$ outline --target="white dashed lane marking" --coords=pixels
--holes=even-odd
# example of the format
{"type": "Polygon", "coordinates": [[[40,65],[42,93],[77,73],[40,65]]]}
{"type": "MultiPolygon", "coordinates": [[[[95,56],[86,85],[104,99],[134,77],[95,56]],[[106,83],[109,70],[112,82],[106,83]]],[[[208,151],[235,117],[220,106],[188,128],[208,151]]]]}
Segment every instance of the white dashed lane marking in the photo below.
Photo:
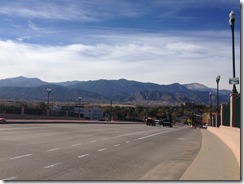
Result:
{"type": "Polygon", "coordinates": [[[78,156],[78,158],[82,158],[88,156],[89,156],[89,154],[86,154],[78,156]]]}
{"type": "Polygon", "coordinates": [[[31,154],[25,154],[27,155],[22,155],[10,158],[8,159],[12,160],[26,157],[33,155],[31,154]]]}
{"type": "Polygon", "coordinates": [[[50,152],[55,151],[61,149],[59,148],[54,148],[52,149],[47,150],[45,151],[50,152]]]}
{"type": "Polygon", "coordinates": [[[180,140],[188,140],[185,138],[177,138],[180,140]]]}
{"type": "Polygon", "coordinates": [[[120,146],[120,144],[116,144],[116,145],[113,146],[115,147],[120,146]]]}
{"type": "Polygon", "coordinates": [[[77,144],[70,145],[73,147],[80,146],[82,144],[79,143],[77,144]]]}
{"type": "Polygon", "coordinates": [[[46,169],[48,169],[61,164],[63,163],[59,162],[57,163],[43,167],[46,169]]]}
{"type": "Polygon", "coordinates": [[[107,148],[104,148],[102,149],[97,150],[100,152],[107,150],[107,148]]]}

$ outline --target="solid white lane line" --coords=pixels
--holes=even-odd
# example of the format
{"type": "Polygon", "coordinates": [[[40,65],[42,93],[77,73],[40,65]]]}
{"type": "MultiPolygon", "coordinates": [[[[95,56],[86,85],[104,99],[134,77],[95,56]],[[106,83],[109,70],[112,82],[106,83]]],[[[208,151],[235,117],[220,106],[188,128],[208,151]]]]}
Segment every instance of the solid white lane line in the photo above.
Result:
{"type": "Polygon", "coordinates": [[[135,132],[127,134],[120,135],[113,138],[117,138],[131,136],[139,134],[143,134],[151,132],[160,131],[158,130],[146,130],[148,131],[143,131],[135,132]]]}
{"type": "Polygon", "coordinates": [[[188,140],[185,138],[177,138],[180,140],[188,140]]]}
{"type": "Polygon", "coordinates": [[[72,147],[80,146],[82,144],[79,143],[77,144],[73,144],[72,147]]]}
{"type": "Polygon", "coordinates": [[[93,140],[89,142],[92,142],[90,143],[97,142],[97,140],[93,140]]]}
{"type": "Polygon", "coordinates": [[[113,146],[115,146],[116,147],[121,145],[119,144],[117,144],[113,146]]]}
{"type": "MultiPolygon", "coordinates": [[[[131,136],[141,134],[149,134],[151,132],[157,132],[160,130],[156,129],[158,130],[150,130],[144,131],[134,132],[132,133],[119,135],[113,138],[117,138],[131,136]]],[[[177,130],[182,129],[186,127],[183,127],[181,128],[174,129],[177,130]]]]}
{"type": "Polygon", "coordinates": [[[47,150],[45,151],[50,152],[55,151],[61,149],[59,148],[54,148],[52,149],[47,150]]]}
{"type": "Polygon", "coordinates": [[[89,154],[86,154],[78,156],[78,158],[82,158],[88,156],[89,156],[89,154]]]}
{"type": "Polygon", "coordinates": [[[59,162],[57,163],[43,167],[46,169],[48,169],[61,164],[63,163],[59,162]]]}
{"type": "Polygon", "coordinates": [[[8,159],[12,160],[26,157],[33,155],[31,154],[25,154],[27,155],[22,155],[10,158],[8,159]]]}
{"type": "Polygon", "coordinates": [[[138,140],[140,140],[151,137],[162,134],[174,131],[178,130],[177,129],[174,129],[166,131],[153,134],[146,136],[138,138],[138,140]]]}
{"type": "Polygon", "coordinates": [[[100,152],[107,150],[107,148],[104,148],[102,149],[97,150],[100,152]]]}
{"type": "Polygon", "coordinates": [[[8,178],[2,179],[6,181],[7,180],[14,180],[18,178],[14,176],[8,178]]]}

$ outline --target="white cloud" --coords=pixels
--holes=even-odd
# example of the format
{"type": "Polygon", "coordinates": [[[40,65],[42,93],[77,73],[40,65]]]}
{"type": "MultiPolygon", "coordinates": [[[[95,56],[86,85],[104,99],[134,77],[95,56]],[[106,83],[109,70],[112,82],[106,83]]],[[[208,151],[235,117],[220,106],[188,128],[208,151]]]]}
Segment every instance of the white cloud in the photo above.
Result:
{"type": "MultiPolygon", "coordinates": [[[[52,82],[57,81],[76,80],[80,80],[115,79],[125,78],[125,79],[164,84],[168,84],[176,82],[183,83],[199,82],[210,87],[215,87],[215,78],[219,73],[221,76],[220,88],[230,88],[228,80],[232,75],[232,63],[231,46],[225,39],[221,39],[217,42],[212,40],[206,40],[206,38],[190,37],[191,33],[188,35],[182,36],[155,34],[148,34],[138,35],[134,34],[128,35],[105,35],[103,44],[92,44],[88,45],[82,44],[73,44],[61,46],[43,46],[11,41],[0,41],[0,47],[1,53],[0,57],[1,67],[1,71],[0,78],[5,78],[18,76],[37,77],[43,80],[52,82]]],[[[240,76],[240,68],[237,61],[240,59],[238,52],[239,48],[237,44],[236,51],[236,75],[240,76]]]]}
{"type": "Polygon", "coordinates": [[[199,55],[204,49],[204,48],[196,44],[184,42],[173,42],[175,43],[170,43],[166,45],[166,49],[171,52],[173,53],[171,54],[176,54],[181,56],[184,57],[199,57],[199,55]]]}
{"type": "Polygon", "coordinates": [[[1,5],[0,10],[0,14],[11,16],[17,16],[26,18],[31,19],[45,19],[58,20],[81,21],[98,21],[102,19],[109,19],[113,18],[117,16],[134,17],[139,15],[143,12],[137,10],[138,6],[137,3],[122,1],[110,1],[112,0],[96,1],[97,0],[89,1],[70,0],[68,1],[64,0],[54,1],[45,0],[41,1],[35,1],[37,0],[31,1],[12,1],[8,3],[1,5]]]}
{"type": "Polygon", "coordinates": [[[33,30],[39,32],[46,32],[45,29],[42,28],[33,23],[31,20],[28,20],[28,27],[33,30]]]}
{"type": "Polygon", "coordinates": [[[50,19],[55,20],[53,19],[68,20],[93,21],[97,19],[96,18],[92,12],[88,12],[84,6],[84,8],[73,5],[72,2],[64,2],[60,4],[56,4],[56,2],[54,1],[43,2],[33,1],[27,2],[29,3],[24,2],[10,3],[9,5],[0,7],[0,14],[2,14],[10,16],[17,16],[27,18],[50,19]]]}

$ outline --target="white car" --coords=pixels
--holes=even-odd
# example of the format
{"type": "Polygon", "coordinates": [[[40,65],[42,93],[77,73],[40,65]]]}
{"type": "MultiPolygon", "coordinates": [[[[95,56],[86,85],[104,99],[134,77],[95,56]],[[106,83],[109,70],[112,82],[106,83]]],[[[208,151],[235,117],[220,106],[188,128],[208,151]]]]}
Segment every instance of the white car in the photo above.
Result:
{"type": "Polygon", "coordinates": [[[202,127],[206,129],[208,128],[208,125],[207,124],[203,124],[202,127]]]}
{"type": "Polygon", "coordinates": [[[160,120],[154,120],[155,125],[160,125],[160,120]]]}

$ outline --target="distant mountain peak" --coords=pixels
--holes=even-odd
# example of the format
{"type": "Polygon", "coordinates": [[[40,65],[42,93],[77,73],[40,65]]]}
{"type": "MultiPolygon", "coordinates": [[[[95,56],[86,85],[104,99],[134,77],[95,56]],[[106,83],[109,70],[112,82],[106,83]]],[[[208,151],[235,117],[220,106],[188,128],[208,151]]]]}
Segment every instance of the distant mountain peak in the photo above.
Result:
{"type": "Polygon", "coordinates": [[[184,85],[187,89],[194,90],[205,90],[210,89],[208,87],[202,84],[198,83],[190,83],[188,84],[183,84],[183,87],[184,85]]]}
{"type": "Polygon", "coordinates": [[[14,78],[1,79],[0,82],[0,87],[35,87],[40,86],[48,83],[46,82],[45,82],[37,78],[29,78],[21,76],[17,77],[12,77],[14,78]]]}
{"type": "MultiPolygon", "coordinates": [[[[178,83],[175,83],[167,85],[163,85],[147,82],[140,82],[126,79],[110,80],[105,79],[85,81],[70,81],[55,83],[49,83],[36,78],[29,78],[21,76],[17,77],[0,80],[0,98],[9,99],[37,99],[42,100],[46,98],[46,91],[47,85],[50,85],[52,89],[52,98],[56,98],[56,100],[73,100],[79,97],[90,99],[90,101],[97,101],[100,103],[105,100],[110,99],[122,103],[128,103],[143,104],[147,103],[161,105],[180,104],[184,102],[209,103],[209,90],[214,94],[217,91],[199,83],[191,83],[182,85],[178,83]]],[[[220,100],[224,102],[229,100],[230,91],[226,90],[219,90],[220,100]]]]}

